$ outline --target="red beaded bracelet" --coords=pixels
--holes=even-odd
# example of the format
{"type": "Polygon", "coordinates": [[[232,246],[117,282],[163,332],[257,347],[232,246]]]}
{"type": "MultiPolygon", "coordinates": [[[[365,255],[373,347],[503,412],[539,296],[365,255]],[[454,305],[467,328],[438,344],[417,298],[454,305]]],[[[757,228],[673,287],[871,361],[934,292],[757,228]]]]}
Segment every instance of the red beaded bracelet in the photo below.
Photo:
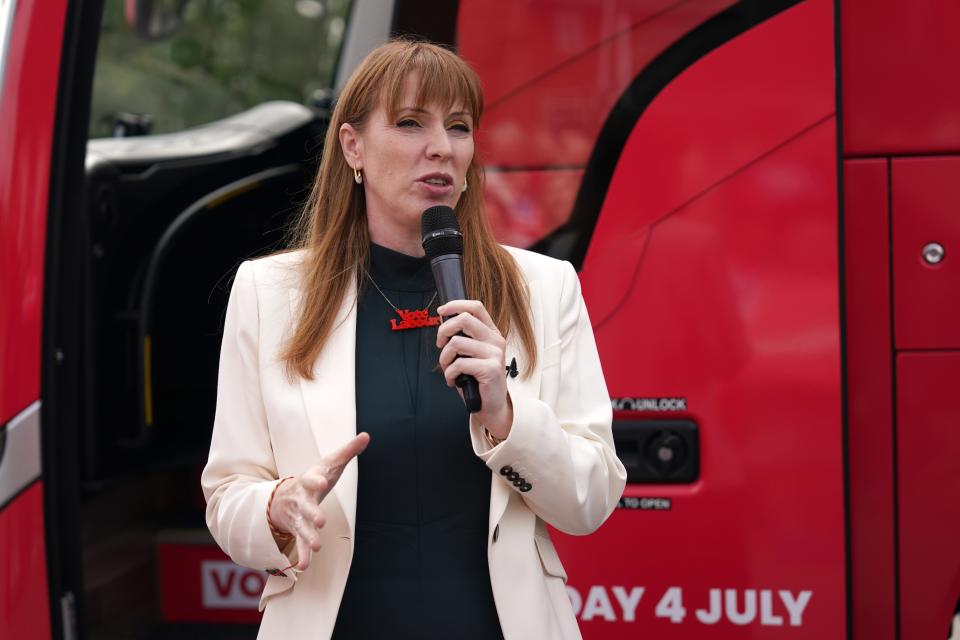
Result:
{"type": "Polygon", "coordinates": [[[270,516],[270,514],[272,503],[279,487],[286,481],[293,478],[293,476],[288,476],[281,479],[276,485],[272,491],[266,506],[266,519],[270,530],[274,537],[281,541],[293,539],[294,535],[290,533],[279,530],[273,522],[270,516]]]}

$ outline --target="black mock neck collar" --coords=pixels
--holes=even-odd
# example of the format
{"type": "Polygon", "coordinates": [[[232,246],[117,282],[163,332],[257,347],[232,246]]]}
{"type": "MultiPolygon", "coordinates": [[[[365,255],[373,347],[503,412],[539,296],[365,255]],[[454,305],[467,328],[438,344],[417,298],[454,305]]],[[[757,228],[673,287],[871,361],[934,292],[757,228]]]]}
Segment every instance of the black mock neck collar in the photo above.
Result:
{"type": "Polygon", "coordinates": [[[428,258],[411,256],[371,242],[369,246],[370,265],[369,270],[370,275],[381,289],[389,289],[401,291],[431,291],[436,287],[428,258]]]}

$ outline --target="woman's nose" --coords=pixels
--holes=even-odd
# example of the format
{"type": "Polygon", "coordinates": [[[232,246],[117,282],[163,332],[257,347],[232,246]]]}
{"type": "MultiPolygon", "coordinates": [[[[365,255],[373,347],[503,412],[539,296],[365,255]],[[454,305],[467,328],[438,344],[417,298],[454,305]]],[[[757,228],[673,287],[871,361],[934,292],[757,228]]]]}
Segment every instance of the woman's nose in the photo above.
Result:
{"type": "Polygon", "coordinates": [[[452,145],[447,130],[442,126],[437,127],[430,127],[426,152],[429,157],[446,157],[452,154],[452,145]]]}

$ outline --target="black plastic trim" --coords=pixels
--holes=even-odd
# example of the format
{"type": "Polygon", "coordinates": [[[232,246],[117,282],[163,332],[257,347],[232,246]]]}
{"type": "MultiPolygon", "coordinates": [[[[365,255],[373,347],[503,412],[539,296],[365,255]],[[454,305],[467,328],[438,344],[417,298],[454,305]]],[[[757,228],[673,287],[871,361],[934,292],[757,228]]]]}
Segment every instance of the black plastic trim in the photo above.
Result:
{"type": "Polygon", "coordinates": [[[853,585],[851,492],[849,425],[849,386],[847,314],[846,296],[845,205],[844,164],[842,114],[842,89],[841,78],[842,70],[841,45],[840,0],[834,0],[834,38],[836,133],[838,220],[838,284],[841,403],[841,445],[842,455],[844,542],[844,565],[847,588],[845,592],[845,626],[847,638],[853,638],[853,585]]]}
{"type": "MultiPolygon", "coordinates": [[[[82,306],[79,263],[79,209],[83,200],[85,162],[95,66],[104,0],[73,0],[68,2],[64,30],[51,156],[45,262],[41,376],[41,456],[45,482],[44,507],[51,637],[66,637],[60,602],[65,593],[82,594],[83,576],[80,551],[78,425],[82,401],[80,397],[78,320],[82,306]]],[[[82,608],[77,607],[76,620],[66,621],[73,632],[81,627],[82,608]]]]}
{"type": "Polygon", "coordinates": [[[690,419],[642,419],[632,418],[614,420],[612,431],[617,454],[627,470],[627,483],[632,484],[663,485],[690,484],[700,479],[700,439],[698,425],[690,419]],[[658,447],[670,449],[675,457],[668,461],[660,461],[656,456],[658,447]]]}
{"type": "Polygon", "coordinates": [[[891,410],[892,442],[893,515],[894,571],[894,601],[895,639],[899,640],[901,636],[901,594],[900,590],[901,574],[900,544],[899,481],[898,420],[897,382],[898,378],[897,361],[898,353],[896,343],[894,299],[894,264],[892,259],[893,241],[893,207],[892,196],[893,189],[892,160],[888,158],[886,163],[887,177],[887,205],[888,245],[891,255],[888,266],[889,314],[890,330],[891,384],[891,410]]]}
{"type": "Polygon", "coordinates": [[[618,162],[631,132],[649,105],[672,81],[706,55],[754,27],[801,2],[803,0],[744,0],[711,17],[669,46],[638,74],[616,102],[601,129],[590,157],[568,222],[533,246],[532,250],[569,261],[579,270],[582,266],[604,200],[618,162]]]}
{"type": "MultiPolygon", "coordinates": [[[[263,170],[230,183],[210,193],[196,201],[179,214],[166,229],[158,241],[148,262],[139,304],[139,344],[142,345],[146,336],[151,335],[155,292],[164,263],[171,248],[202,214],[216,210],[210,205],[231,194],[243,194],[262,187],[271,181],[289,176],[303,171],[303,166],[295,163],[263,170]]],[[[144,389],[146,368],[144,349],[138,349],[139,389],[144,389]]],[[[140,392],[139,397],[140,410],[141,438],[145,438],[147,431],[144,394],[140,392]]]]}

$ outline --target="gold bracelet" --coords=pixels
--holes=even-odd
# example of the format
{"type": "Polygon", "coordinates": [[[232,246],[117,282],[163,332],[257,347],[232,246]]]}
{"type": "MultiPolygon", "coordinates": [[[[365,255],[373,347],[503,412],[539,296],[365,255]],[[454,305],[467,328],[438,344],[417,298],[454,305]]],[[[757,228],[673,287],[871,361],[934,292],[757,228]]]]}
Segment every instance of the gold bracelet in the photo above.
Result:
{"type": "Polygon", "coordinates": [[[273,522],[270,516],[270,512],[273,501],[279,487],[286,481],[293,478],[293,476],[288,476],[281,479],[276,485],[272,491],[268,500],[266,508],[266,517],[267,523],[272,535],[279,541],[283,542],[291,540],[295,537],[292,533],[281,531],[273,522]]]}
{"type": "Polygon", "coordinates": [[[501,439],[494,436],[484,427],[483,427],[486,438],[491,447],[495,447],[502,443],[505,439],[501,439]]]}

